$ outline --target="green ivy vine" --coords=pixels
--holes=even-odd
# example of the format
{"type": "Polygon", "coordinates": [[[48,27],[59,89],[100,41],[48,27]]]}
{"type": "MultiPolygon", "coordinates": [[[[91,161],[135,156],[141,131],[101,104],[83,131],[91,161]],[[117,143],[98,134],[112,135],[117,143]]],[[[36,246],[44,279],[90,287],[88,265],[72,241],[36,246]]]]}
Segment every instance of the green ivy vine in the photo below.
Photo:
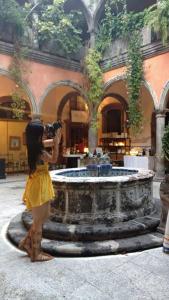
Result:
{"type": "Polygon", "coordinates": [[[20,43],[19,41],[15,41],[14,48],[14,54],[11,63],[9,67],[9,72],[11,77],[15,83],[15,88],[12,94],[12,98],[13,102],[11,106],[12,106],[13,112],[13,118],[20,119],[22,119],[25,112],[26,104],[24,100],[23,102],[24,96],[24,92],[23,79],[26,75],[28,71],[27,67],[25,64],[25,59],[27,56],[27,48],[23,48],[20,43]]]}
{"type": "Polygon", "coordinates": [[[13,39],[14,53],[9,68],[9,72],[11,77],[15,83],[15,87],[11,96],[13,101],[11,105],[13,112],[13,118],[22,119],[24,114],[25,106],[25,102],[23,101],[23,97],[24,93],[22,80],[24,71],[25,73],[26,69],[24,70],[24,64],[23,59],[25,55],[25,51],[22,45],[22,41],[24,34],[26,25],[27,26],[25,18],[28,11],[28,6],[26,5],[25,7],[18,4],[18,2],[14,0],[0,0],[0,19],[2,23],[6,26],[10,24],[12,28],[13,35],[13,39]]]}
{"type": "Polygon", "coordinates": [[[22,100],[24,96],[23,79],[25,77],[27,70],[25,67],[25,49],[23,46],[24,33],[27,26],[32,26],[34,21],[33,16],[34,9],[39,16],[37,25],[39,42],[42,43],[50,40],[54,40],[57,50],[59,49],[67,55],[77,51],[82,46],[80,22],[81,14],[79,11],[70,11],[68,14],[64,9],[65,0],[39,1],[37,5],[26,2],[24,6],[19,5],[16,0],[0,0],[0,13],[1,21],[12,25],[13,31],[14,54],[10,65],[9,70],[11,77],[16,82],[16,87],[12,94],[13,103],[12,105],[14,118],[22,119],[24,112],[25,105],[22,100]]]}
{"type": "Polygon", "coordinates": [[[145,11],[138,13],[131,12],[127,12],[127,7],[126,0],[107,0],[105,4],[105,17],[102,21],[99,30],[96,41],[96,46],[100,53],[104,54],[105,49],[110,46],[110,44],[118,38],[126,40],[128,44],[127,55],[127,63],[126,82],[128,94],[129,102],[129,124],[134,133],[136,133],[140,131],[142,123],[143,115],[141,110],[141,106],[139,101],[140,97],[140,90],[144,74],[143,71],[143,62],[141,49],[142,39],[141,35],[141,31],[144,26],[145,11]]]}
{"type": "Polygon", "coordinates": [[[167,45],[169,41],[169,0],[160,0],[157,4],[153,5],[145,11],[145,24],[151,27],[151,28],[156,34],[160,34],[160,36],[162,40],[163,45],[167,45]]]}
{"type": "MultiPolygon", "coordinates": [[[[105,0],[105,16],[101,22],[97,33],[94,47],[88,50],[87,55],[84,60],[85,64],[86,85],[88,97],[94,110],[103,95],[103,71],[100,66],[106,48],[114,41],[118,38],[128,40],[128,45],[126,81],[129,101],[129,123],[131,128],[136,132],[140,130],[142,122],[142,114],[140,102],[140,90],[142,82],[144,78],[142,53],[141,50],[141,30],[145,25],[149,25],[155,32],[159,32],[162,37],[163,44],[168,43],[169,21],[169,0],[161,0],[156,4],[147,9],[142,12],[136,13],[127,11],[127,0],[105,0]]],[[[26,23],[33,24],[32,12],[35,8],[39,18],[37,23],[39,36],[39,41],[42,43],[53,39],[57,49],[61,49],[64,53],[69,54],[77,51],[82,45],[81,12],[72,10],[65,12],[65,0],[39,1],[37,5],[27,3],[23,6],[19,5],[16,0],[0,0],[0,13],[1,21],[13,24],[14,30],[14,42],[15,48],[13,60],[10,67],[11,76],[16,82],[17,89],[14,93],[14,101],[18,103],[19,96],[16,97],[16,92],[21,95],[23,87],[22,82],[24,65],[21,53],[22,43],[21,41],[26,23]],[[20,44],[18,48],[18,40],[20,44]]],[[[92,5],[95,1],[91,0],[92,5]]]]}
{"type": "Polygon", "coordinates": [[[97,123],[96,108],[100,100],[103,95],[103,73],[99,63],[101,59],[101,53],[94,48],[92,49],[93,48],[89,49],[87,54],[85,58],[85,71],[86,85],[87,95],[91,105],[93,114],[91,122],[93,128],[97,127],[97,123]]]}
{"type": "Polygon", "coordinates": [[[64,54],[68,55],[72,53],[76,52],[81,48],[82,44],[82,37],[81,39],[82,29],[80,23],[82,16],[81,12],[77,10],[72,10],[69,12],[65,12],[64,6],[66,1],[64,0],[54,0],[50,2],[42,1],[38,7],[38,21],[37,25],[39,41],[42,44],[51,40],[56,48],[56,52],[60,49],[64,54]]]}
{"type": "Polygon", "coordinates": [[[141,129],[142,128],[143,116],[140,100],[140,91],[142,83],[143,77],[143,64],[141,48],[141,36],[140,32],[134,31],[131,36],[130,41],[128,45],[127,62],[127,89],[129,101],[128,111],[129,121],[130,126],[134,134],[138,133],[141,129]]]}

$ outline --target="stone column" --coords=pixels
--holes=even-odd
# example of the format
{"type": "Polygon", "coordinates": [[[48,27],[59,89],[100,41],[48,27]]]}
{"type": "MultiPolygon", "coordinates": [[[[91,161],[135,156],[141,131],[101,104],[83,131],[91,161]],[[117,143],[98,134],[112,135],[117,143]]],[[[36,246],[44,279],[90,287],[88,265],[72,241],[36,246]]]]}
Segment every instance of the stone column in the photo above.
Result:
{"type": "Polygon", "coordinates": [[[164,177],[165,173],[164,160],[162,150],[162,137],[164,133],[165,123],[165,113],[163,112],[158,112],[156,115],[156,147],[155,164],[156,175],[155,178],[156,180],[161,181],[164,177]]]}

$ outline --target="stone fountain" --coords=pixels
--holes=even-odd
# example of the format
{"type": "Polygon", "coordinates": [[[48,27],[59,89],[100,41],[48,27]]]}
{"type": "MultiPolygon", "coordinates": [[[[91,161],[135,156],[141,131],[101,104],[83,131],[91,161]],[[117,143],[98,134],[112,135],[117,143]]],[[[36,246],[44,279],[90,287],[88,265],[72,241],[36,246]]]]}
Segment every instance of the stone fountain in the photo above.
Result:
{"type": "MultiPolygon", "coordinates": [[[[159,246],[163,243],[161,234],[157,232],[160,217],[156,205],[155,199],[153,199],[152,190],[153,172],[149,170],[118,168],[113,166],[108,162],[104,162],[100,163],[91,161],[86,167],[70,169],[64,169],[50,172],[55,192],[55,199],[52,204],[52,214],[49,221],[44,225],[43,232],[43,237],[47,239],[43,241],[42,246],[44,250],[54,255],[61,255],[76,256],[112,254],[141,250],[159,246]]],[[[8,235],[11,241],[17,245],[27,229],[31,226],[32,219],[30,213],[26,211],[21,216],[17,216],[10,224],[8,228],[8,235]]]]}

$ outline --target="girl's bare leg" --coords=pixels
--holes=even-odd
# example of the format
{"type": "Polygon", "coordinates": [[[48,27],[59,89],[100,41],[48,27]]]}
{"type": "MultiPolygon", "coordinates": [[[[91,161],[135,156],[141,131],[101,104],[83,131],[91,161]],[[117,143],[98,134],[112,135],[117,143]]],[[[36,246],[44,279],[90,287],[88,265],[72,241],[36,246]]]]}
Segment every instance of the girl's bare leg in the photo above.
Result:
{"type": "Polygon", "coordinates": [[[42,228],[43,224],[48,217],[49,217],[50,207],[50,202],[48,202],[38,207],[33,208],[32,211],[33,220],[31,238],[31,261],[42,261],[51,260],[53,257],[47,254],[42,252],[41,249],[40,244],[41,246],[42,232],[42,228]]]}

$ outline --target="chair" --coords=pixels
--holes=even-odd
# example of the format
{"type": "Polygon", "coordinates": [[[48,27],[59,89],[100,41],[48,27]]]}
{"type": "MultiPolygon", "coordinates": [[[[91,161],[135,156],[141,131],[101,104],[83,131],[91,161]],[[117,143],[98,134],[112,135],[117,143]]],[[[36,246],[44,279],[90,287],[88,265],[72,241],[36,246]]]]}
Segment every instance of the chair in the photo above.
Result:
{"type": "Polygon", "coordinates": [[[13,154],[7,154],[6,157],[6,167],[7,173],[14,172],[14,163],[13,154]]]}
{"type": "Polygon", "coordinates": [[[22,152],[21,151],[19,155],[20,167],[20,171],[26,172],[24,171],[26,171],[28,167],[26,153],[22,152]]]}

